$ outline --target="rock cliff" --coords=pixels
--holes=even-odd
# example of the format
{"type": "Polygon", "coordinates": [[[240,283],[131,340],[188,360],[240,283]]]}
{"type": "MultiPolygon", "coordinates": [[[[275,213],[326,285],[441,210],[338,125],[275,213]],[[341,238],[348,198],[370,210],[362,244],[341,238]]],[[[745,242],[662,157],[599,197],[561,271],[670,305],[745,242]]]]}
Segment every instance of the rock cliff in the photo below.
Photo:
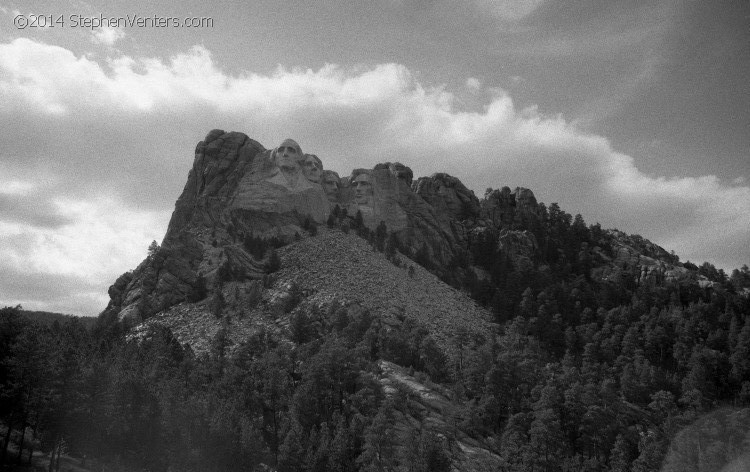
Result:
{"type": "MultiPolygon", "coordinates": [[[[344,227],[362,223],[373,235],[382,224],[396,249],[457,287],[474,273],[483,274],[481,267],[491,269],[476,246],[491,240],[490,252],[503,254],[516,270],[531,270],[544,256],[538,229],[544,225],[545,210],[528,188],[489,190],[481,201],[455,177],[442,173],[415,179],[410,168],[399,162],[385,162],[370,169],[356,168],[346,177],[326,168],[318,155],[306,154],[298,143],[288,138],[271,150],[242,133],[213,130],[196,146],[193,163],[159,250],[153,251],[134,271],[124,274],[109,288],[110,302],[104,313],[133,325],[180,304],[196,303],[221,290],[227,278],[245,283],[262,280],[268,271],[268,253],[252,254],[248,241],[273,241],[276,246],[293,243],[328,221],[330,215],[343,216],[344,227]]],[[[640,282],[684,277],[687,270],[672,263],[668,252],[641,238],[614,231],[609,236],[612,242],[609,254],[597,247],[581,247],[584,258],[595,262],[590,275],[600,280],[613,280],[613,275],[627,269],[640,282]]],[[[324,286],[337,276],[334,265],[320,282],[324,286]]]]}
{"type": "MultiPolygon", "coordinates": [[[[560,293],[570,293],[567,312],[571,320],[594,316],[582,303],[592,303],[597,288],[605,299],[617,301],[618,287],[640,288],[671,283],[690,284],[710,291],[711,284],[662,248],[638,236],[586,225],[578,214],[575,219],[553,204],[547,209],[526,187],[489,189],[481,200],[457,178],[443,173],[415,179],[412,170],[400,162],[385,162],[370,169],[358,168],[343,176],[327,168],[317,155],[305,153],[299,143],[287,138],[270,150],[242,133],[213,130],[196,147],[193,163],[162,242],[137,268],[119,277],[109,289],[110,303],[102,316],[129,325],[131,338],[146,337],[154,325],[167,326],[181,344],[200,354],[213,352],[219,339],[222,353],[241,357],[242,345],[260,334],[297,347],[304,355],[326,329],[335,339],[337,326],[367,320],[368,327],[358,347],[369,351],[375,362],[365,374],[380,384],[382,392],[401,405],[394,419],[394,431],[401,437],[412,437],[424,427],[451,441],[453,471],[495,470],[507,463],[500,453],[502,438],[496,428],[511,404],[478,401],[488,384],[506,382],[503,371],[467,368],[467,357],[474,356],[473,367],[486,364],[478,353],[485,346],[489,360],[499,352],[501,339],[537,360],[537,341],[523,348],[534,331],[549,337],[549,352],[561,351],[573,330],[563,332],[561,308],[540,284],[557,278],[560,293]],[[417,359],[435,361],[430,366],[384,359],[388,342],[417,359]],[[454,390],[439,383],[451,375],[463,379],[454,390]],[[490,412],[494,423],[468,417],[490,412]]],[[[517,367],[503,360],[493,365],[517,367]]]]}
{"type": "Polygon", "coordinates": [[[467,246],[466,221],[472,221],[480,214],[479,201],[458,179],[441,173],[413,182],[412,170],[400,163],[377,164],[373,169],[354,169],[350,176],[340,178],[336,172],[324,169],[322,161],[315,155],[303,153],[299,144],[289,139],[270,150],[241,133],[212,130],[196,147],[194,160],[184,190],[178,199],[164,239],[160,248],[131,273],[123,275],[110,289],[111,302],[106,310],[131,323],[136,323],[183,301],[189,301],[205,282],[209,290],[217,284],[217,275],[222,265],[238,268],[250,278],[262,278],[264,268],[244,251],[240,243],[247,237],[272,238],[287,243],[304,233],[306,221],[322,225],[337,205],[353,221],[360,213],[364,225],[373,231],[383,222],[407,254],[412,256],[422,249],[434,267],[446,267],[458,251],[467,246]]]}

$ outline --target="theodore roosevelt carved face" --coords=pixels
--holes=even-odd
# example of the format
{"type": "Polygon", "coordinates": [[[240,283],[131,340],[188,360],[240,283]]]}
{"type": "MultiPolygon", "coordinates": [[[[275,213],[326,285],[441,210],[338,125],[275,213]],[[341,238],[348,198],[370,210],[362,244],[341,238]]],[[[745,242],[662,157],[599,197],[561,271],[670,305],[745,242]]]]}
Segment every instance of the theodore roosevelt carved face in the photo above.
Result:
{"type": "Polygon", "coordinates": [[[328,170],[322,172],[321,184],[326,195],[330,201],[334,201],[337,197],[340,186],[340,180],[337,174],[332,171],[328,170]]]}

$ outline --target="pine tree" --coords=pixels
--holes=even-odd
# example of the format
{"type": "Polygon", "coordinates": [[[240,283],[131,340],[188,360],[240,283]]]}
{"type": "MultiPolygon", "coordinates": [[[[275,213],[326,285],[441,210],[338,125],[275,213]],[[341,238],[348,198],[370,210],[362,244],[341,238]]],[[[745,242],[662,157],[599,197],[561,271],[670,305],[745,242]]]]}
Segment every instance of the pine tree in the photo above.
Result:
{"type": "Polygon", "coordinates": [[[629,472],[629,465],[632,461],[630,445],[622,434],[618,434],[610,454],[610,468],[611,472],[629,472]]]}
{"type": "Polygon", "coordinates": [[[328,456],[328,463],[327,470],[331,472],[347,472],[356,468],[351,456],[350,443],[350,433],[343,415],[340,415],[333,437],[329,445],[328,456]]]}
{"type": "Polygon", "coordinates": [[[635,461],[631,464],[631,472],[653,472],[660,468],[667,444],[663,437],[654,430],[640,431],[640,438],[638,446],[638,450],[639,454],[635,461]]]}
{"type": "Polygon", "coordinates": [[[277,271],[281,268],[281,260],[276,250],[272,249],[270,252],[268,261],[266,262],[265,267],[267,273],[273,273],[277,271]]]}
{"type": "Polygon", "coordinates": [[[533,464],[543,471],[555,471],[563,457],[564,447],[564,438],[559,414],[556,407],[562,403],[559,393],[553,383],[549,382],[542,390],[539,400],[534,404],[533,419],[529,430],[530,448],[527,452],[527,462],[533,464]]]}
{"type": "Polygon", "coordinates": [[[148,256],[151,257],[156,255],[160,248],[159,244],[154,240],[153,240],[149,246],[148,249],[148,256]]]}
{"type": "Polygon", "coordinates": [[[329,458],[329,451],[331,440],[331,434],[328,425],[324,421],[321,425],[313,459],[310,470],[312,472],[326,472],[329,458]]]}
{"type": "Polygon", "coordinates": [[[448,445],[446,441],[431,431],[424,431],[421,436],[419,442],[421,469],[425,472],[450,472],[452,461],[448,449],[448,445]]]}
{"type": "Polygon", "coordinates": [[[528,425],[528,419],[526,413],[517,413],[509,418],[506,424],[501,437],[501,470],[506,471],[525,470],[529,470],[529,466],[524,468],[525,457],[529,454],[530,447],[527,433],[528,425]]]}
{"type": "Polygon", "coordinates": [[[378,251],[384,252],[385,248],[385,244],[388,233],[386,225],[384,221],[380,221],[380,222],[375,231],[375,245],[378,251]]]}
{"type": "Polygon", "coordinates": [[[216,290],[211,300],[211,312],[215,318],[219,318],[223,311],[226,304],[221,290],[216,290]]]}
{"type": "Polygon", "coordinates": [[[388,237],[387,241],[385,245],[385,252],[387,259],[392,260],[396,255],[396,251],[398,250],[399,244],[398,240],[395,233],[390,233],[388,237]]]}
{"type": "Polygon", "coordinates": [[[206,298],[207,294],[207,290],[206,281],[205,277],[201,274],[199,274],[192,286],[191,290],[187,297],[189,302],[194,303],[202,300],[206,298]]]}
{"type": "Polygon", "coordinates": [[[354,218],[353,224],[353,228],[358,229],[362,228],[364,225],[363,216],[361,210],[358,210],[354,218]]]}
{"type": "Polygon", "coordinates": [[[391,401],[386,400],[378,411],[371,424],[365,431],[365,442],[363,446],[363,450],[357,461],[363,471],[371,472],[394,471],[398,464],[396,459],[397,453],[398,440],[395,436],[395,424],[394,407],[391,401]]]}
{"type": "Polygon", "coordinates": [[[286,435],[283,442],[278,451],[277,458],[278,469],[283,472],[296,472],[304,470],[305,460],[305,456],[304,437],[302,427],[294,420],[289,431],[286,435]]]}
{"type": "Polygon", "coordinates": [[[745,322],[744,326],[740,332],[733,350],[730,356],[730,362],[732,366],[731,374],[737,383],[750,380],[750,317],[745,322]]]}

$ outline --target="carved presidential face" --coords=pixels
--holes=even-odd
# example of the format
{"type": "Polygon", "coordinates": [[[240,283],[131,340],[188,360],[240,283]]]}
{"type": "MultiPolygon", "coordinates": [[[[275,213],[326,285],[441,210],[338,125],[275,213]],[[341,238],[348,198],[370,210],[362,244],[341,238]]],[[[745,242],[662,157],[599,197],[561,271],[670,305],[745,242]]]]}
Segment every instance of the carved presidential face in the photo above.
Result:
{"type": "Polygon", "coordinates": [[[290,139],[286,139],[281,144],[274,152],[275,162],[276,165],[283,170],[292,170],[298,168],[298,161],[302,158],[300,146],[294,141],[290,139]]]}
{"type": "Polygon", "coordinates": [[[278,166],[282,168],[289,168],[296,167],[297,155],[296,149],[290,146],[282,146],[277,148],[276,161],[278,166]]]}
{"type": "Polygon", "coordinates": [[[318,157],[314,155],[305,155],[304,159],[302,162],[302,169],[305,176],[309,181],[317,183],[321,182],[322,167],[322,163],[318,157]]]}
{"type": "Polygon", "coordinates": [[[337,195],[340,185],[339,177],[332,171],[325,171],[322,173],[321,184],[324,191],[329,198],[334,197],[337,195]]]}
{"type": "Polygon", "coordinates": [[[373,187],[368,174],[362,173],[357,176],[352,183],[355,193],[355,202],[360,205],[371,205],[371,198],[373,194],[373,187]]]}

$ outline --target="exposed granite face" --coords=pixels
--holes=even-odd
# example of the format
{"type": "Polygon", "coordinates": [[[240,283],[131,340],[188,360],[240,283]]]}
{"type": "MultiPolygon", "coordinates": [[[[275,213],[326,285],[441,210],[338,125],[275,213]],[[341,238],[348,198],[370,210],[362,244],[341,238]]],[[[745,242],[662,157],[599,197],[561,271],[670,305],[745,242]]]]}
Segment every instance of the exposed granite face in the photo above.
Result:
{"type": "Polygon", "coordinates": [[[341,179],[336,172],[329,170],[323,170],[321,176],[321,185],[330,203],[335,203],[341,200],[340,191],[342,186],[341,179]]]}
{"type": "Polygon", "coordinates": [[[160,250],[135,269],[125,285],[122,278],[113,287],[109,310],[119,312],[119,318],[136,322],[189,298],[203,278],[210,288],[222,263],[241,266],[250,274],[262,273],[240,251],[227,249],[241,247],[242,237],[248,235],[273,235],[289,239],[301,230],[302,220],[308,215],[319,223],[324,222],[330,211],[330,203],[321,183],[322,165],[316,156],[303,154],[300,145],[289,138],[271,151],[242,133],[213,130],[196,147],[194,160],[184,189],[177,202],[160,250]]]}
{"type": "Polygon", "coordinates": [[[411,169],[403,164],[396,162],[393,163],[389,162],[384,163],[380,163],[375,166],[374,170],[386,169],[390,171],[393,176],[400,180],[404,181],[407,186],[411,187],[413,179],[413,173],[411,169]]]}
{"type": "Polygon", "coordinates": [[[515,222],[528,222],[534,219],[538,219],[539,213],[539,208],[535,197],[532,191],[522,187],[518,187],[512,192],[509,187],[505,186],[498,190],[491,191],[481,203],[481,216],[491,221],[494,226],[511,226],[515,222]]]}
{"type": "Polygon", "coordinates": [[[659,246],[638,236],[631,236],[616,230],[607,231],[612,237],[612,241],[614,257],[610,258],[599,253],[598,256],[610,263],[596,268],[593,272],[594,277],[600,280],[611,281],[618,280],[622,273],[628,273],[636,283],[656,283],[688,281],[696,277],[689,270],[673,263],[669,262],[672,257],[668,252],[659,246]]]}
{"type": "MultiPolygon", "coordinates": [[[[196,146],[192,168],[183,191],[178,199],[162,245],[135,269],[119,278],[110,289],[110,301],[107,312],[131,323],[137,323],[182,302],[195,300],[218,289],[220,269],[249,280],[262,278],[265,261],[257,261],[242,244],[249,237],[276,238],[289,242],[297,240],[311,221],[324,225],[335,206],[345,210],[351,220],[360,212],[364,225],[374,231],[382,221],[399,243],[405,254],[444,274],[455,260],[466,260],[476,236],[488,231],[497,236],[497,250],[508,255],[516,267],[531,267],[538,258],[539,246],[532,233],[518,230],[518,226],[529,228],[541,224],[539,206],[533,193],[525,188],[491,190],[481,201],[455,177],[442,173],[414,180],[412,169],[398,162],[386,162],[369,169],[354,169],[347,178],[324,168],[323,162],[316,154],[306,154],[296,141],[287,138],[271,150],[242,133],[213,130],[196,146]]],[[[664,250],[642,239],[620,235],[612,266],[634,268],[639,282],[652,279],[682,277],[680,268],[660,262],[669,256],[664,250]]],[[[585,251],[601,259],[605,257],[592,248],[585,251]]]]}
{"type": "Polygon", "coordinates": [[[321,184],[323,169],[322,161],[314,154],[305,154],[300,162],[300,164],[303,173],[306,179],[311,182],[321,184]]]}
{"type": "MultiPolygon", "coordinates": [[[[211,338],[221,329],[227,330],[230,342],[237,345],[260,329],[290,339],[290,322],[297,313],[309,316],[333,312],[333,307],[369,311],[384,329],[396,329],[407,319],[425,329],[451,365],[463,362],[464,336],[484,341],[497,334],[494,315],[460,290],[445,283],[473,273],[477,282],[491,281],[496,269],[511,266],[503,261],[490,270],[477,259],[488,253],[507,257],[517,272],[543,271],[540,245],[549,244],[539,226],[544,223],[534,193],[524,188],[491,190],[481,201],[455,177],[441,173],[413,180],[413,171],[401,163],[386,162],[371,169],[356,169],[345,178],[326,168],[315,154],[305,154],[300,144],[288,138],[270,150],[241,133],[213,130],[197,145],[193,165],[163,241],[137,268],[119,277],[109,289],[110,301],[105,313],[135,327],[133,337],[153,323],[167,325],[179,340],[199,353],[209,351],[211,338]],[[401,246],[394,254],[380,253],[354,233],[324,224],[312,238],[304,235],[311,221],[323,224],[337,205],[353,220],[359,211],[365,226],[374,231],[382,221],[401,246]],[[274,252],[281,266],[267,277],[268,255],[261,257],[242,243],[252,237],[278,237],[288,243],[274,252]],[[218,299],[222,309],[214,309],[218,299]]],[[[495,470],[504,463],[494,451],[498,445],[463,433],[455,426],[455,392],[419,380],[404,369],[381,359],[374,375],[388,395],[407,393],[406,402],[418,415],[397,412],[397,421],[403,432],[426,420],[440,433],[453,435],[457,449],[452,470],[495,470]]],[[[578,260],[593,280],[615,284],[632,283],[688,282],[707,289],[714,283],[681,266],[662,248],[639,237],[608,230],[605,249],[581,243],[578,260]]]]}
{"type": "MultiPolygon", "coordinates": [[[[319,224],[325,223],[334,206],[339,205],[352,218],[361,213],[364,224],[374,231],[382,221],[411,256],[420,251],[437,270],[446,268],[457,253],[469,250],[469,232],[478,225],[499,228],[510,224],[517,218],[536,214],[536,201],[531,191],[518,187],[513,193],[507,187],[495,192],[482,202],[455,177],[441,173],[414,181],[412,169],[398,162],[386,162],[369,169],[354,169],[350,176],[342,178],[335,172],[326,169],[318,155],[304,153],[299,143],[288,138],[270,150],[242,133],[213,130],[196,147],[194,160],[184,189],[178,200],[161,248],[130,273],[123,276],[110,289],[111,301],[107,310],[132,323],[136,323],[181,302],[195,298],[204,285],[210,293],[217,287],[218,269],[238,271],[250,278],[263,276],[263,266],[244,250],[242,242],[247,236],[277,237],[290,242],[303,232],[303,223],[308,217],[319,224]]],[[[513,255],[531,261],[535,243],[517,234],[514,239],[504,238],[503,243],[513,255]]]]}
{"type": "Polygon", "coordinates": [[[320,183],[309,179],[302,171],[301,167],[286,167],[284,171],[279,167],[274,167],[271,163],[270,153],[266,151],[258,156],[256,167],[245,173],[239,183],[228,204],[229,210],[245,210],[273,215],[282,226],[293,224],[296,218],[288,218],[295,214],[310,216],[319,223],[325,222],[330,210],[328,198],[320,183]]]}
{"type": "Polygon", "coordinates": [[[460,221],[454,219],[451,214],[436,207],[413,190],[413,186],[409,185],[411,170],[404,166],[388,163],[376,165],[373,170],[356,169],[349,178],[350,186],[356,206],[355,210],[362,213],[365,224],[374,230],[381,221],[385,223],[389,231],[395,232],[403,247],[409,247],[415,251],[424,247],[432,264],[437,267],[446,266],[459,248],[465,245],[465,229],[460,221]]]}
{"type": "Polygon", "coordinates": [[[420,177],[413,186],[415,192],[440,213],[446,214],[452,219],[459,221],[478,218],[480,211],[480,206],[478,198],[456,178],[444,173],[437,173],[429,177],[420,177]]]}

